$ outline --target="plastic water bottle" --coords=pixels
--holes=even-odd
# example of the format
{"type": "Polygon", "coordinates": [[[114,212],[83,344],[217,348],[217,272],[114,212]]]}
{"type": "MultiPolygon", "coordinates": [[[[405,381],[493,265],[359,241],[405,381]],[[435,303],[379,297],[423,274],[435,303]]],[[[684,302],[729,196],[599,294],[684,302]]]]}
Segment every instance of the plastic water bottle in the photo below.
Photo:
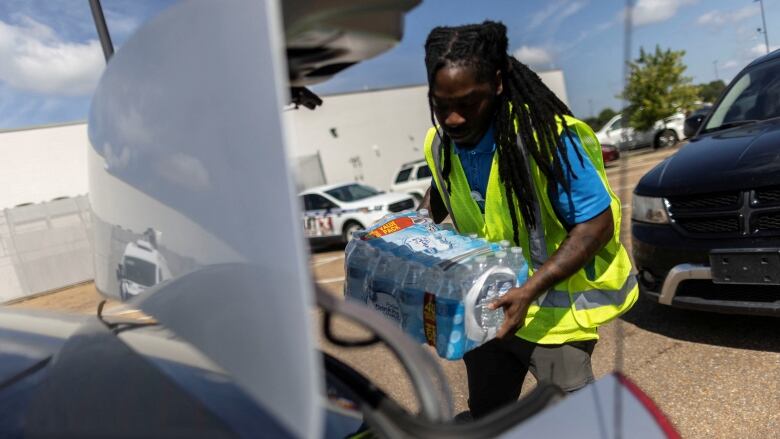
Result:
{"type": "Polygon", "coordinates": [[[426,339],[424,329],[423,311],[425,292],[425,277],[426,267],[416,262],[410,262],[407,269],[401,285],[399,294],[402,319],[401,325],[405,332],[421,343],[425,343],[426,339]]]}
{"type": "MultiPolygon", "coordinates": [[[[486,280],[484,289],[486,290],[481,305],[481,317],[480,322],[483,329],[496,328],[500,327],[503,322],[504,317],[502,309],[490,309],[489,306],[499,298],[506,294],[515,284],[516,280],[514,275],[510,276],[503,274],[493,274],[486,280]]],[[[488,259],[489,269],[495,266],[500,267],[507,267],[507,253],[504,251],[497,251],[492,258],[488,259]]]]}
{"type": "MultiPolygon", "coordinates": [[[[481,298],[476,305],[476,310],[478,314],[478,319],[483,329],[487,323],[487,301],[490,294],[489,290],[485,291],[486,287],[489,289],[489,285],[487,283],[482,286],[481,298]]],[[[489,268],[487,255],[480,255],[475,257],[473,265],[473,280],[472,284],[489,268]]]]}
{"type": "Polygon", "coordinates": [[[478,239],[479,237],[477,233],[471,233],[467,236],[471,239],[478,239]]]}
{"type": "Polygon", "coordinates": [[[516,275],[516,286],[522,286],[528,279],[528,264],[525,258],[521,247],[511,247],[507,261],[509,267],[516,275]]]}
{"type": "Polygon", "coordinates": [[[368,302],[374,309],[400,325],[401,323],[401,313],[399,297],[399,291],[403,281],[408,264],[403,260],[385,251],[374,266],[369,279],[370,290],[368,294],[368,302]]]}
{"type": "Polygon", "coordinates": [[[437,331],[434,323],[432,327],[431,323],[436,319],[435,314],[430,314],[431,311],[436,309],[435,302],[436,296],[441,290],[441,286],[443,279],[443,273],[442,269],[435,265],[424,268],[421,284],[423,289],[423,311],[422,315],[423,327],[423,341],[435,345],[437,331]],[[428,300],[434,300],[434,305],[431,309],[428,300]]]}
{"type": "Polygon", "coordinates": [[[426,292],[433,294],[437,294],[441,288],[441,284],[443,280],[443,270],[437,266],[432,266],[427,268],[424,274],[425,280],[423,284],[426,292]]]}
{"type": "Polygon", "coordinates": [[[355,234],[359,232],[353,232],[353,239],[350,240],[347,244],[345,248],[345,264],[349,257],[356,246],[360,245],[360,243],[366,244],[362,241],[360,239],[355,237],[355,234]]]}
{"type": "Polygon", "coordinates": [[[463,350],[463,343],[465,339],[465,331],[463,327],[464,317],[464,310],[462,300],[462,291],[461,286],[462,270],[456,266],[444,271],[436,299],[436,350],[447,358],[453,357],[455,353],[463,350]]]}
{"type": "Polygon", "coordinates": [[[502,250],[507,251],[511,245],[510,241],[506,240],[501,240],[499,243],[500,246],[502,250]]]}
{"type": "MultiPolygon", "coordinates": [[[[483,294],[480,303],[480,325],[484,328],[490,328],[495,320],[495,310],[490,310],[489,305],[498,298],[498,294],[497,285],[488,278],[483,286],[483,294]]],[[[497,254],[494,253],[486,256],[486,270],[498,265],[497,260],[497,254]]]]}
{"type": "Polygon", "coordinates": [[[366,303],[368,296],[368,283],[369,274],[378,261],[378,251],[364,241],[358,241],[351,251],[346,260],[346,272],[347,278],[345,284],[345,296],[349,299],[366,303]]]}

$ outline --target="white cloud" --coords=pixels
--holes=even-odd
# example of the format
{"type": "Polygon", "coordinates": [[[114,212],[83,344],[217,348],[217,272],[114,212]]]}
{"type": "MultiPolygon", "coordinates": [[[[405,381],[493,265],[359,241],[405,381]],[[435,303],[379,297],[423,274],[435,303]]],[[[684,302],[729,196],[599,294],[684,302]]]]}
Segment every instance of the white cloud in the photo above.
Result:
{"type": "Polygon", "coordinates": [[[201,161],[194,157],[183,153],[178,153],[162,158],[157,164],[156,168],[158,175],[172,183],[190,190],[197,191],[208,189],[210,186],[210,179],[208,171],[201,161]]]}
{"type": "Polygon", "coordinates": [[[141,24],[137,18],[107,10],[105,11],[107,24],[113,39],[119,38],[123,38],[133,33],[141,24]]]}
{"type": "Polygon", "coordinates": [[[88,95],[93,91],[104,66],[102,52],[99,42],[95,40],[79,43],[64,41],[49,27],[28,17],[21,17],[16,24],[10,24],[0,20],[0,80],[13,88],[51,95],[64,95],[69,96],[88,95]]]}
{"type": "MultiPolygon", "coordinates": [[[[677,12],[679,8],[696,2],[698,0],[638,0],[633,9],[632,20],[634,26],[641,26],[665,21],[673,17],[677,12]]],[[[626,12],[624,8],[619,15],[619,19],[624,20],[626,12]]]]}
{"type": "MultiPolygon", "coordinates": [[[[751,59],[767,54],[766,46],[764,42],[758,43],[752,47],[747,52],[751,59]]],[[[780,46],[774,46],[770,45],[769,50],[770,52],[780,48],[780,46]]]]}
{"type": "Polygon", "coordinates": [[[548,65],[552,63],[552,55],[546,50],[540,47],[523,46],[514,51],[513,55],[522,62],[531,66],[548,65]]]}
{"type": "Polygon", "coordinates": [[[735,11],[725,11],[715,10],[705,13],[697,19],[696,23],[703,26],[720,27],[726,25],[740,22],[757,15],[760,11],[759,6],[754,3],[743,7],[735,11]]]}
{"type": "Polygon", "coordinates": [[[548,6],[533,15],[526,29],[532,31],[543,26],[556,30],[565,19],[575,14],[586,6],[587,2],[583,0],[572,2],[564,0],[559,0],[548,4],[548,6]]]}
{"type": "Polygon", "coordinates": [[[738,67],[742,64],[741,63],[735,60],[726,60],[720,67],[720,68],[725,69],[730,69],[738,67]]]}

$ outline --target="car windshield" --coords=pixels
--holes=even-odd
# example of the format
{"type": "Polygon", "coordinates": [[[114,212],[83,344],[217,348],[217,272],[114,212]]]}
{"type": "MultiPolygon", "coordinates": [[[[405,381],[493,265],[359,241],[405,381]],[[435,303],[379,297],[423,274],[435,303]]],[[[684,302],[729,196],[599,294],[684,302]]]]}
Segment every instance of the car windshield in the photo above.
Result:
{"type": "Polygon", "coordinates": [[[380,194],[377,190],[367,186],[358,184],[350,184],[325,191],[325,193],[343,202],[351,202],[360,200],[380,194]]]}
{"type": "Polygon", "coordinates": [[[156,266],[149,262],[133,257],[125,257],[123,278],[127,280],[146,287],[153,286],[156,282],[155,276],[156,266]]]}
{"type": "Polygon", "coordinates": [[[704,130],[706,132],[773,118],[780,116],[780,57],[748,71],[735,82],[713,113],[704,130]]]}

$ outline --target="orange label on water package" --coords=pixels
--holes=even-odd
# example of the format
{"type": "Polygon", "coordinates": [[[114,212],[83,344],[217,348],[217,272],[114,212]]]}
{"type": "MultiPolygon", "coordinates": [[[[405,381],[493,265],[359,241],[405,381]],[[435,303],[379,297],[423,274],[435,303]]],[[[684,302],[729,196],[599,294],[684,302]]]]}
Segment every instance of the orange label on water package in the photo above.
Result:
{"type": "Polygon", "coordinates": [[[367,235],[365,239],[369,239],[378,238],[393,233],[411,226],[414,224],[411,218],[407,217],[402,217],[388,222],[378,227],[367,235]]]}
{"type": "Polygon", "coordinates": [[[434,294],[426,292],[424,295],[423,312],[423,319],[425,336],[428,344],[435,347],[436,345],[436,303],[435,301],[436,297],[434,294]]]}

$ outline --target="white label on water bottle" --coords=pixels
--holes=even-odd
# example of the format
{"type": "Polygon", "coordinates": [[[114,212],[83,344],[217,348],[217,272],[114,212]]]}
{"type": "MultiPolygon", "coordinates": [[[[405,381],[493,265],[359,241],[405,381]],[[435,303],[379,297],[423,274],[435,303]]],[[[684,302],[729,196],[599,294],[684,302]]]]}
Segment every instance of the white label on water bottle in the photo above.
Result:
{"type": "Polygon", "coordinates": [[[500,297],[506,294],[510,288],[511,289],[513,285],[511,281],[507,281],[509,282],[503,282],[500,287],[498,292],[498,296],[500,297]]]}
{"type": "Polygon", "coordinates": [[[400,324],[401,322],[401,311],[399,302],[393,295],[386,293],[376,291],[370,302],[376,310],[388,318],[400,324]]]}
{"type": "Polygon", "coordinates": [[[425,236],[417,236],[408,239],[403,243],[415,252],[421,252],[429,255],[433,255],[447,250],[451,247],[447,243],[434,238],[425,236]]]}

